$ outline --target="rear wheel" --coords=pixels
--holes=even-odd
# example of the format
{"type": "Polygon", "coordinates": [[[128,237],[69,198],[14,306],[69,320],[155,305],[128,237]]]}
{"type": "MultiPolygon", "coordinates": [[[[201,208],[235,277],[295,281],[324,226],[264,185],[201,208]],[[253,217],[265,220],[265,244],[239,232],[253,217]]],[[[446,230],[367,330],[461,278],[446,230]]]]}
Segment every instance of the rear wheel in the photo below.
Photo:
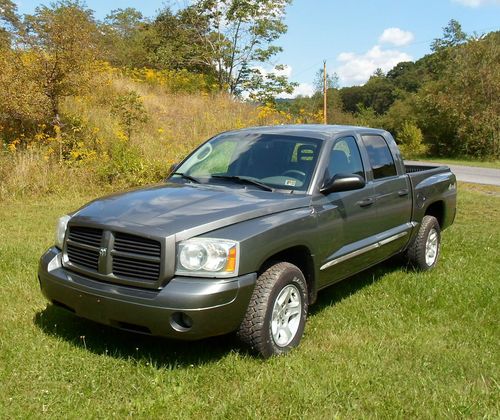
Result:
{"type": "Polygon", "coordinates": [[[441,233],[439,224],[436,218],[432,216],[424,216],[418,232],[412,243],[410,245],[407,251],[407,257],[409,262],[416,268],[425,271],[433,268],[437,263],[439,257],[440,251],[441,233]]]}
{"type": "Polygon", "coordinates": [[[256,285],[248,308],[244,318],[238,330],[238,335],[241,341],[265,358],[275,355],[286,353],[299,344],[303,334],[308,309],[307,296],[307,287],[305,279],[299,268],[290,263],[282,262],[273,265],[258,277],[256,285]]]}

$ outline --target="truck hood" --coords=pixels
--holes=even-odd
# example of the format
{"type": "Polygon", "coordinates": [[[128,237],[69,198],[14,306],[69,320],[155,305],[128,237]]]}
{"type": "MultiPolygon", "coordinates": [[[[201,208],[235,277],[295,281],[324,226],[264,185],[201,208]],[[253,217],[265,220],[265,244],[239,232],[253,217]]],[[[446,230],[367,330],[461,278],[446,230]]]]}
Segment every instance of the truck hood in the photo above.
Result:
{"type": "Polygon", "coordinates": [[[166,183],[154,186],[112,195],[95,200],[79,210],[73,215],[71,223],[81,223],[104,227],[110,229],[124,229],[144,235],[161,236],[176,235],[178,240],[184,239],[247,220],[283,211],[310,206],[310,197],[306,195],[298,195],[241,188],[231,188],[223,186],[210,185],[166,183]]]}

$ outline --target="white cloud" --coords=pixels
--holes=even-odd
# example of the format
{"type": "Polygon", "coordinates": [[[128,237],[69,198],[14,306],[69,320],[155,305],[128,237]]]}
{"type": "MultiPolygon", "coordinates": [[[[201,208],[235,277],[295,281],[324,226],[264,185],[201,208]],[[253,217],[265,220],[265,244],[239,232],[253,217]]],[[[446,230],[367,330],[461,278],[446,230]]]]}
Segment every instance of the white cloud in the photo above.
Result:
{"type": "Polygon", "coordinates": [[[263,76],[267,76],[268,74],[273,73],[279,76],[285,76],[290,79],[292,72],[292,67],[284,64],[283,69],[277,70],[274,68],[268,69],[262,66],[253,66],[252,69],[258,70],[263,76]]]}
{"type": "Polygon", "coordinates": [[[452,0],[453,2],[462,4],[463,5],[469,7],[477,8],[478,7],[488,5],[500,5],[500,0],[452,0]]]}
{"type": "Polygon", "coordinates": [[[273,70],[273,72],[279,76],[285,76],[288,78],[290,78],[292,73],[292,67],[285,64],[282,70],[273,70]]]}
{"type": "Polygon", "coordinates": [[[393,68],[398,63],[404,61],[411,61],[413,57],[403,52],[392,49],[384,49],[376,45],[364,54],[357,54],[350,52],[342,52],[336,59],[343,64],[338,67],[335,70],[338,75],[342,85],[364,84],[374,72],[379,68],[386,72],[393,68]]]}
{"type": "Polygon", "coordinates": [[[278,95],[278,98],[285,99],[289,99],[294,98],[300,95],[301,96],[312,96],[314,92],[314,87],[312,84],[308,83],[301,83],[293,90],[295,91],[291,94],[281,93],[283,94],[278,95]]]}
{"type": "MultiPolygon", "coordinates": [[[[283,93],[278,95],[277,97],[283,99],[289,99],[294,98],[299,95],[304,96],[311,96],[314,92],[314,86],[309,83],[300,83],[294,90],[292,94],[283,93]]],[[[262,75],[266,75],[270,73],[274,73],[280,76],[286,76],[290,80],[292,80],[292,74],[293,70],[291,66],[287,65],[284,65],[282,70],[271,69],[267,69],[261,66],[255,66],[252,68],[259,70],[262,75]]],[[[243,95],[244,97],[248,98],[248,94],[246,91],[243,95]]]]}
{"type": "Polygon", "coordinates": [[[401,46],[406,45],[413,41],[414,37],[413,33],[409,31],[405,31],[399,28],[395,27],[391,27],[384,30],[382,34],[379,38],[379,42],[391,44],[397,46],[401,46]]]}

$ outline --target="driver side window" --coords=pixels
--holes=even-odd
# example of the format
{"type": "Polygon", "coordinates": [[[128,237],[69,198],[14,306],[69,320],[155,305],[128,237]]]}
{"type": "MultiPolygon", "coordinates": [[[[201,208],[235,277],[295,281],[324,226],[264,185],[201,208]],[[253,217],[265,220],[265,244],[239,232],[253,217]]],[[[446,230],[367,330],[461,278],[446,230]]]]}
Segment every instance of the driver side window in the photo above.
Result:
{"type": "Polygon", "coordinates": [[[359,150],[355,140],[353,137],[346,137],[336,141],[333,145],[327,170],[326,178],[331,178],[336,175],[341,174],[355,174],[365,178],[364,174],[364,170],[359,150]]]}

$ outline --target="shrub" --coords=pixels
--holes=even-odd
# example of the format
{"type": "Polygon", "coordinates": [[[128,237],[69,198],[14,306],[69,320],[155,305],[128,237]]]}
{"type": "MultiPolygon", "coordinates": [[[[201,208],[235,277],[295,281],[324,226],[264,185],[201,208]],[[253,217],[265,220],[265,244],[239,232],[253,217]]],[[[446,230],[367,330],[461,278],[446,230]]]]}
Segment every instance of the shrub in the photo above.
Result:
{"type": "Polygon", "coordinates": [[[112,112],[118,119],[120,124],[126,135],[127,140],[130,142],[132,133],[138,129],[141,125],[147,121],[147,114],[140,96],[133,90],[119,96],[112,108],[112,112]]]}
{"type": "Polygon", "coordinates": [[[405,121],[397,132],[396,140],[399,144],[401,152],[405,158],[412,158],[421,156],[427,154],[427,145],[423,143],[423,136],[421,131],[413,122],[409,121],[405,121]]]}
{"type": "Polygon", "coordinates": [[[102,161],[98,169],[98,173],[102,182],[106,184],[112,183],[121,186],[135,186],[148,183],[161,181],[162,176],[166,175],[166,171],[162,174],[158,166],[143,159],[138,149],[127,144],[121,141],[117,141],[112,147],[110,151],[110,157],[102,161]]]}

